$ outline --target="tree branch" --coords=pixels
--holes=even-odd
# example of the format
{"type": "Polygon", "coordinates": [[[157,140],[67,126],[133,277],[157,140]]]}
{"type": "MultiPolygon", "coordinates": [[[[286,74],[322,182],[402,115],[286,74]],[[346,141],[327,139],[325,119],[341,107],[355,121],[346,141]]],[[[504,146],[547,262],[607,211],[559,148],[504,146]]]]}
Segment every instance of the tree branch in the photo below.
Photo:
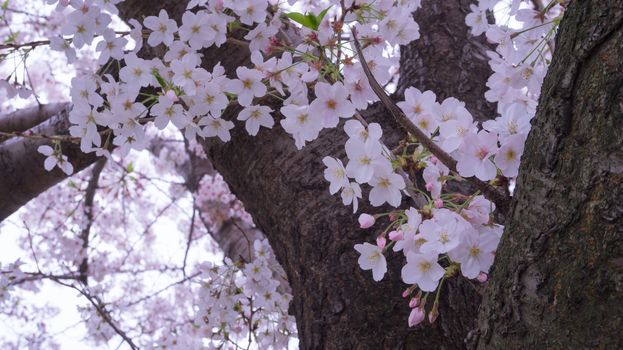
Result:
{"type": "Polygon", "coordinates": [[[80,281],[86,285],[88,284],[88,255],[87,251],[89,244],[89,239],[90,229],[93,223],[93,203],[100,176],[107,162],[107,158],[104,157],[97,161],[93,167],[91,177],[86,189],[84,207],[85,216],[87,217],[87,222],[80,235],[83,242],[82,249],[84,255],[79,268],[80,281]]]}
{"type": "MultiPolygon", "coordinates": [[[[15,111],[3,116],[0,116],[0,131],[5,133],[22,132],[32,128],[47,120],[51,117],[60,113],[68,107],[69,103],[65,102],[66,103],[53,103],[44,105],[40,105],[22,109],[15,111]]],[[[0,142],[3,140],[0,137],[0,142]]]]}
{"type": "Polygon", "coordinates": [[[92,295],[87,291],[72,284],[68,284],[56,279],[51,279],[59,284],[74,289],[84,296],[93,306],[101,317],[130,347],[133,350],[138,350],[139,348],[127,334],[116,325],[109,313],[105,308],[105,304],[96,296],[92,295]]]}
{"type": "MultiPolygon", "coordinates": [[[[386,108],[401,126],[403,128],[412,135],[426,148],[454,173],[457,173],[456,167],[457,161],[434,142],[414,124],[408,119],[404,113],[386,93],[374,77],[367,64],[357,37],[357,30],[353,27],[352,29],[354,44],[358,57],[362,65],[365,74],[368,79],[370,86],[386,108]]],[[[504,192],[499,189],[492,186],[475,177],[471,177],[466,179],[473,184],[489,199],[493,201],[498,209],[503,214],[507,213],[510,203],[511,198],[504,192]]]]}
{"type": "MultiPolygon", "coordinates": [[[[50,141],[42,138],[26,138],[14,137],[0,144],[0,193],[4,194],[0,201],[0,222],[6,218],[37,195],[66,178],[66,174],[57,168],[49,172],[44,169],[43,164],[44,156],[37,151],[38,147],[42,145],[49,145],[50,141]]],[[[68,117],[70,104],[64,104],[59,113],[52,116],[48,120],[33,128],[28,130],[35,134],[48,135],[67,135],[70,123],[68,117]]],[[[63,154],[67,155],[77,173],[99,159],[94,153],[85,154],[80,149],[79,145],[71,142],[62,142],[62,148],[63,154]]]]}

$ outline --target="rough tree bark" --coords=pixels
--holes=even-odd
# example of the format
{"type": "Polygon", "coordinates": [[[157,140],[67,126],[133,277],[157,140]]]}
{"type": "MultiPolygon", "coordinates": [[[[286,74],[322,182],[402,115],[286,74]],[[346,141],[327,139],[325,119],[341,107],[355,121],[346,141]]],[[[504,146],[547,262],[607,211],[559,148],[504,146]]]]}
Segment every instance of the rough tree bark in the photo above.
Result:
{"type": "Polygon", "coordinates": [[[482,331],[478,349],[512,348],[517,349],[618,349],[623,348],[623,225],[623,66],[623,1],[573,1],[565,14],[556,42],[556,52],[544,83],[538,109],[522,160],[514,202],[492,272],[490,284],[483,302],[479,320],[482,331]]]}

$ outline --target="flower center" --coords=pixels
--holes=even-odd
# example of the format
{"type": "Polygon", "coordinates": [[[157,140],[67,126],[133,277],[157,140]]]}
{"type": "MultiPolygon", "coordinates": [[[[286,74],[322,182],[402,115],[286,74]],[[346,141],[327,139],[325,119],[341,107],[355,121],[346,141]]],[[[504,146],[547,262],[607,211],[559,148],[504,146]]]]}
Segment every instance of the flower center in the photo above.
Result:
{"type": "Polygon", "coordinates": [[[473,246],[470,250],[470,256],[473,257],[477,257],[480,253],[480,248],[473,246]]]}

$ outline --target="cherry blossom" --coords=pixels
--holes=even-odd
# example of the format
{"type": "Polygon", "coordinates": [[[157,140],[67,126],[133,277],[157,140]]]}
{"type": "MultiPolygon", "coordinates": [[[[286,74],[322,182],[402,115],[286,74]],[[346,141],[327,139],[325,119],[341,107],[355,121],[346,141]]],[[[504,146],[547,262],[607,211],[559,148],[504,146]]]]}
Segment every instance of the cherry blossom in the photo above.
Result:
{"type": "Polygon", "coordinates": [[[281,108],[281,112],[286,118],[281,120],[280,122],[285,131],[293,135],[296,147],[300,149],[304,146],[306,141],[311,141],[317,138],[324,125],[323,120],[317,115],[311,115],[309,112],[309,106],[298,106],[293,104],[289,104],[281,108]]]}
{"type": "Polygon", "coordinates": [[[55,150],[51,147],[46,145],[38,146],[38,152],[48,157],[44,160],[44,166],[47,171],[51,171],[56,166],[60,168],[64,172],[68,175],[71,175],[73,172],[73,166],[68,160],[67,156],[61,154],[60,151],[55,150]]]}
{"type": "Polygon", "coordinates": [[[239,79],[233,80],[229,83],[227,91],[237,94],[238,102],[243,106],[250,106],[254,97],[261,97],[265,95],[267,91],[266,86],[261,82],[262,78],[261,72],[244,67],[237,67],[236,73],[239,79]]]}
{"type": "Polygon", "coordinates": [[[496,175],[496,168],[489,158],[498,151],[497,134],[481,131],[477,134],[468,134],[465,139],[465,148],[462,152],[457,164],[457,169],[462,176],[475,176],[482,180],[492,180],[496,175]]]}
{"type": "Polygon", "coordinates": [[[372,270],[373,275],[373,279],[379,282],[387,271],[387,265],[386,260],[382,252],[382,249],[375,245],[368,243],[364,243],[355,245],[355,249],[362,255],[359,258],[358,262],[360,266],[363,270],[372,270]]]}
{"type": "Polygon", "coordinates": [[[369,184],[373,187],[370,193],[370,203],[374,206],[379,206],[386,202],[394,207],[398,207],[402,199],[401,189],[402,191],[405,187],[405,183],[403,178],[399,175],[394,173],[387,168],[383,168],[376,171],[369,184]]]}
{"type": "Polygon", "coordinates": [[[174,34],[178,29],[177,24],[174,19],[169,19],[168,13],[163,8],[157,16],[150,16],[145,18],[143,22],[146,28],[150,29],[152,31],[149,36],[147,41],[150,46],[154,47],[162,43],[169,46],[174,40],[174,34]]]}
{"type": "Polygon", "coordinates": [[[454,249],[448,253],[451,259],[461,264],[461,271],[463,275],[469,278],[477,278],[480,272],[487,272],[493,263],[494,256],[493,252],[498,245],[499,239],[496,235],[486,231],[481,233],[475,230],[471,230],[462,236],[463,242],[454,249]]]}
{"type": "Polygon", "coordinates": [[[274,120],[270,113],[272,112],[272,109],[266,106],[258,105],[252,105],[254,106],[245,107],[239,114],[237,119],[240,120],[245,121],[245,127],[248,133],[253,136],[257,135],[259,131],[260,125],[270,129],[274,124],[274,120]]]}
{"type": "Polygon", "coordinates": [[[325,179],[330,182],[330,193],[333,194],[337,193],[338,191],[349,184],[348,178],[346,175],[346,170],[340,160],[328,156],[323,158],[323,162],[327,168],[325,169],[324,174],[325,179]]]}
{"type": "Polygon", "coordinates": [[[439,281],[444,275],[445,271],[437,262],[438,255],[436,253],[420,254],[409,252],[406,254],[407,260],[407,264],[402,269],[401,273],[403,281],[410,284],[417,284],[422,291],[432,292],[437,288],[439,281]]]}
{"type": "Polygon", "coordinates": [[[309,108],[312,115],[319,115],[324,116],[324,121],[325,127],[333,127],[337,126],[340,117],[345,118],[351,118],[355,112],[355,109],[351,102],[347,99],[348,94],[342,83],[337,82],[331,85],[326,83],[317,83],[315,89],[316,99],[312,101],[309,108]]]}
{"type": "Polygon", "coordinates": [[[364,213],[362,215],[361,213],[358,219],[360,226],[362,229],[368,228],[374,225],[375,221],[375,220],[374,216],[364,213]]]}
{"type": "MultiPolygon", "coordinates": [[[[292,10],[275,1],[191,0],[181,18],[181,26],[164,10],[143,20],[149,46],[162,46],[162,57],[146,60],[137,56],[143,44],[143,26],[135,19],[129,20],[134,48],[125,53],[128,33],[116,33],[113,19],[118,1],[46,0],[68,16],[58,28],[49,32],[51,49],[64,53],[69,63],[76,62],[94,41],[100,65],[115,59],[120,68],[118,81],[110,74],[99,76],[87,69],[72,80],[69,93],[74,107],[69,115],[71,136],[79,139],[81,151],[107,155],[110,163],[133,156],[130,151],[151,148],[152,134],[170,132],[169,121],[196,147],[201,137],[218,137],[221,142],[229,142],[234,124],[222,111],[235,105],[240,111],[232,116],[244,122],[248,134],[256,137],[261,126],[272,128],[276,117],[298,150],[318,138],[323,128],[335,128],[345,118],[344,130],[349,137],[344,147],[348,163],[326,154],[324,175],[332,195],[340,192],[342,203],[357,212],[363,191],[369,191],[368,202],[377,208],[386,203],[399,208],[404,194],[412,207],[359,216],[361,229],[373,226],[376,218],[388,215],[388,229],[376,235],[377,244],[356,244],[361,269],[372,270],[374,281],[380,281],[388,270],[383,252],[401,252],[403,282],[413,285],[406,294],[436,291],[443,276],[458,264],[463,277],[483,279],[491,266],[503,227],[495,224],[494,203],[478,193],[452,193],[452,182],[472,177],[503,184],[514,181],[551,54],[548,43],[564,8],[556,4],[541,11],[522,7],[519,0],[511,1],[508,13],[523,29],[487,22],[487,11],[495,11],[498,0],[480,0],[464,18],[472,35],[485,34],[496,50],[487,52],[493,75],[488,78],[485,99],[497,103],[497,114],[484,123],[475,122],[465,103],[452,96],[438,103],[435,92],[416,86],[404,89],[404,100],[397,103],[408,119],[454,159],[458,174],[407,133],[396,149],[386,147],[381,125],[367,122],[358,111],[378,99],[358,58],[345,42],[351,27],[357,29],[367,64],[376,80],[391,87],[398,64],[397,47],[419,39],[419,26],[412,16],[420,1],[330,2],[329,12],[316,26],[296,23],[301,42],[291,43],[285,30],[293,23],[286,15],[292,10]],[[202,66],[202,48],[227,44],[248,45],[252,67],[236,67],[236,79],[219,64],[212,67],[202,66]],[[278,114],[263,102],[268,98],[283,102],[278,114]],[[426,184],[409,183],[409,171],[421,174],[426,184]],[[247,34],[227,38],[235,30],[244,30],[247,34]],[[110,144],[119,146],[109,153],[110,144]]],[[[255,340],[260,348],[283,347],[295,330],[287,310],[291,295],[280,292],[267,242],[254,242],[254,260],[242,263],[226,260],[223,265],[202,264],[198,303],[188,307],[207,320],[197,329],[190,323],[149,343],[194,348],[206,344],[223,347],[229,337],[244,337],[245,318],[257,317],[255,340]],[[215,295],[210,284],[224,292],[215,295]]],[[[221,177],[205,177],[196,199],[205,208],[204,219],[213,230],[229,218],[243,218],[249,225],[253,222],[230,193],[221,177]]],[[[53,138],[54,147],[40,146],[44,168],[50,172],[56,165],[69,175],[74,168],[60,148],[61,142],[53,138]]],[[[81,311],[91,337],[102,344],[115,334],[92,307],[81,311]]],[[[10,76],[0,80],[0,88],[11,97],[30,97],[37,86],[10,76]]],[[[62,258],[77,266],[85,254],[80,240],[63,236],[62,258]]],[[[427,307],[416,295],[410,304],[409,327],[425,320],[427,307]]],[[[95,277],[99,283],[105,279],[107,264],[114,263],[102,254],[95,277]]],[[[315,16],[324,8],[318,3],[305,4],[315,16]]],[[[161,301],[155,300],[153,309],[172,314],[161,301]]],[[[435,306],[427,313],[431,323],[439,315],[435,306]]],[[[0,277],[0,292],[9,285],[3,273],[0,277]]],[[[156,328],[158,321],[148,320],[145,329],[156,328]]],[[[134,172],[122,164],[124,177],[134,172]]],[[[74,223],[79,228],[84,227],[84,218],[74,223]]],[[[13,266],[12,273],[19,276],[19,266],[13,266]]],[[[184,160],[173,155],[170,162],[184,160]]]]}

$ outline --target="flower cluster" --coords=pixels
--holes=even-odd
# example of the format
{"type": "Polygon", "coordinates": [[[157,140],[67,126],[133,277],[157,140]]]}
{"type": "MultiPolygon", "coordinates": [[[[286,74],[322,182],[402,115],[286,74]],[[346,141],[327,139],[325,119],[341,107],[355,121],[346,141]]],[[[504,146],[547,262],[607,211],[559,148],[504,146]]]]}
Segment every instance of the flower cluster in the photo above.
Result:
{"type": "Polygon", "coordinates": [[[12,284],[14,280],[18,280],[24,277],[24,274],[20,267],[23,264],[18,260],[14,262],[3,267],[0,263],[0,304],[1,304],[11,299],[11,292],[14,288],[12,284]]]}
{"type": "MultiPolygon", "coordinates": [[[[415,168],[425,181],[425,188],[416,190],[429,202],[423,207],[389,212],[390,222],[378,237],[375,245],[369,243],[359,244],[354,247],[360,253],[359,264],[363,270],[372,270],[374,279],[379,282],[388,269],[384,253],[402,251],[406,262],[401,272],[403,282],[411,285],[404,293],[404,297],[412,296],[409,305],[412,309],[408,325],[413,326],[425,320],[427,308],[430,323],[436,319],[439,295],[443,281],[460,273],[467,278],[485,281],[503,230],[494,220],[495,205],[477,192],[468,196],[457,193],[446,193],[445,186],[448,181],[459,181],[470,176],[507,187],[518,174],[519,163],[540,92],[540,87],[552,53],[550,43],[560,19],[562,8],[554,2],[542,9],[524,8],[519,0],[511,1],[507,14],[522,24],[522,28],[512,29],[506,26],[488,24],[485,12],[494,10],[499,1],[487,1],[472,6],[472,11],[465,19],[474,35],[486,34],[487,40],[498,45],[495,52],[489,52],[490,65],[494,73],[487,82],[486,100],[497,103],[499,116],[480,125],[476,123],[463,102],[451,97],[438,102],[433,91],[421,91],[414,87],[406,88],[404,101],[397,103],[407,118],[456,161],[456,174],[417,142],[408,140],[399,158],[401,166],[415,168]],[[431,292],[437,292],[433,302],[427,300],[431,292]]],[[[344,181],[346,173],[337,159],[327,163],[325,176],[331,183],[331,193],[336,192],[335,182],[344,181]]],[[[371,227],[378,218],[387,214],[362,214],[359,219],[362,228],[371,227]]],[[[370,124],[367,134],[377,134],[376,125],[370,124]]],[[[388,202],[397,208],[400,203],[401,194],[396,193],[396,203],[388,202]]],[[[370,193],[370,203],[377,206],[378,202],[372,199],[374,188],[370,193]]],[[[361,158],[370,165],[373,158],[361,158]]],[[[354,178],[358,184],[364,178],[354,178]]],[[[359,147],[361,153],[368,147],[359,147]]]]}
{"type": "Polygon", "coordinates": [[[219,266],[205,266],[203,278],[203,286],[200,290],[198,319],[203,320],[211,334],[212,345],[216,347],[228,344],[236,345],[240,342],[246,342],[252,336],[255,343],[262,349],[277,349],[288,348],[289,337],[296,336],[296,329],[293,317],[288,315],[288,307],[292,296],[284,291],[284,287],[279,281],[284,279],[278,275],[284,273],[274,259],[272,251],[267,241],[257,241],[253,245],[255,259],[243,265],[234,263],[227,259],[225,265],[219,266]]]}
{"type": "Polygon", "coordinates": [[[74,19],[62,28],[62,33],[72,39],[61,38],[64,45],[52,45],[73,57],[73,51],[101,38],[96,47],[101,63],[111,59],[124,62],[117,81],[109,74],[79,77],[73,80],[71,93],[74,106],[70,116],[72,136],[80,137],[82,151],[104,154],[111,143],[118,147],[121,155],[132,149],[142,150],[146,145],[145,126],[150,123],[162,130],[171,123],[191,140],[197,137],[218,137],[224,141],[229,141],[234,122],[222,118],[224,109],[233,102],[243,107],[236,119],[242,121],[250,135],[257,135],[261,128],[273,128],[276,110],[260,103],[270,98],[286,99],[279,111],[284,118],[280,122],[284,129],[292,135],[298,148],[317,137],[321,129],[336,127],[340,118],[350,118],[376,98],[368,85],[366,77],[341,38],[348,30],[347,23],[356,24],[366,45],[365,51],[376,78],[384,84],[390,80],[390,68],[395,64],[396,50],[386,50],[419,38],[418,27],[409,14],[419,6],[419,2],[378,2],[355,4],[333,1],[328,8],[333,16],[316,16],[316,28],[303,23],[301,44],[294,45],[278,36],[286,21],[282,8],[269,8],[267,1],[218,1],[191,2],[180,23],[170,18],[164,9],[156,16],[146,17],[142,24],[134,20],[131,32],[117,33],[110,28],[110,13],[117,13],[109,2],[72,0],[58,3],[58,9],[73,8],[68,17],[74,19]],[[225,77],[223,66],[217,65],[209,71],[201,67],[201,50],[214,46],[219,47],[227,41],[228,27],[251,28],[244,39],[248,40],[253,68],[237,67],[235,80],[225,77]],[[143,32],[148,33],[147,45],[167,47],[163,58],[141,59],[135,55],[143,45],[143,32]],[[132,50],[124,52],[127,41],[129,35],[135,43],[132,50]],[[316,99],[308,100],[308,86],[313,86],[316,99]],[[145,95],[143,88],[155,88],[159,93],[145,95]],[[393,52],[393,56],[387,57],[387,52],[393,52]]]}

